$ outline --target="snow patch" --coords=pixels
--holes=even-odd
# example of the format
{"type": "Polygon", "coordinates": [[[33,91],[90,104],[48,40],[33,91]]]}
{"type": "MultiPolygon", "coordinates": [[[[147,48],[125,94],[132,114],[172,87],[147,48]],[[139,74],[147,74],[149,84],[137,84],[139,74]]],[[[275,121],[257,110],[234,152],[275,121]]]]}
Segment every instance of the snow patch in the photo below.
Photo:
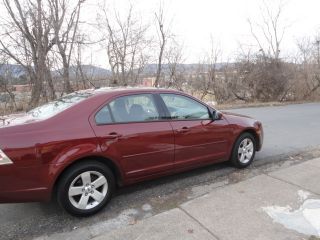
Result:
{"type": "Polygon", "coordinates": [[[312,235],[320,237],[320,199],[306,199],[309,195],[311,194],[304,194],[307,192],[301,193],[303,192],[298,192],[299,197],[302,198],[302,196],[305,200],[302,204],[297,210],[293,210],[290,206],[280,207],[282,206],[275,206],[263,207],[262,209],[272,218],[274,222],[281,224],[285,227],[289,229],[294,230],[300,233],[308,235],[312,235]]]}
{"type": "Polygon", "coordinates": [[[89,227],[92,236],[97,236],[105,232],[120,228],[127,225],[130,225],[130,223],[134,222],[136,217],[139,213],[139,211],[135,209],[129,209],[122,211],[117,217],[89,227]]]}
{"type": "Polygon", "coordinates": [[[309,197],[311,194],[312,193],[302,190],[298,190],[298,194],[299,198],[300,201],[304,201],[309,198],[309,197]]]}
{"type": "Polygon", "coordinates": [[[145,211],[151,211],[152,210],[152,206],[149,204],[145,204],[142,206],[142,210],[145,211]]]}

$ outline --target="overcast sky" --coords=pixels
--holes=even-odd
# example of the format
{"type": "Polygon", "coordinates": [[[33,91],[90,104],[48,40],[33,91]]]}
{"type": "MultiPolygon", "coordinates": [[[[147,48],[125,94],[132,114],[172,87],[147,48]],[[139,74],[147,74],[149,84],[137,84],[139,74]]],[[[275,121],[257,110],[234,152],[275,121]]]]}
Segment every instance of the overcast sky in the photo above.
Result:
{"type": "MultiPolygon", "coordinates": [[[[176,35],[179,42],[183,43],[185,47],[184,54],[187,62],[197,62],[202,54],[204,55],[205,50],[209,48],[211,34],[216,41],[219,41],[223,52],[224,59],[233,59],[239,48],[239,43],[248,43],[252,42],[249,26],[247,20],[249,17],[253,21],[259,21],[260,15],[260,8],[263,2],[259,0],[159,0],[105,0],[105,3],[120,12],[124,14],[130,3],[134,5],[136,11],[141,15],[143,20],[150,23],[154,17],[154,13],[158,8],[161,1],[166,11],[167,18],[172,20],[172,32],[176,35]]],[[[283,25],[289,26],[284,37],[281,49],[283,57],[295,51],[295,44],[296,40],[304,36],[315,37],[320,25],[320,0],[290,0],[281,2],[284,3],[282,22],[283,25]]],[[[84,17],[90,21],[95,21],[95,14],[93,14],[96,5],[95,1],[103,2],[103,0],[90,0],[89,5],[84,12],[84,17]]],[[[95,63],[101,66],[106,65],[106,61],[103,56],[104,52],[99,49],[93,49],[92,55],[95,63]]],[[[277,6],[279,1],[266,0],[266,2],[277,6]]]]}
{"type": "MultiPolygon", "coordinates": [[[[83,20],[93,23],[96,21],[97,13],[99,9],[97,2],[103,3],[125,15],[130,3],[134,5],[135,11],[147,23],[154,23],[154,13],[159,7],[160,2],[163,3],[167,18],[172,20],[172,31],[176,36],[179,42],[184,44],[184,55],[187,63],[197,62],[209,47],[211,34],[215,40],[219,41],[223,52],[224,60],[229,59],[233,59],[239,48],[239,43],[252,43],[249,26],[247,20],[249,17],[253,21],[259,21],[260,13],[259,7],[262,5],[262,0],[130,0],[87,0],[85,7],[82,12],[82,16],[83,20]]],[[[282,2],[285,4],[283,13],[282,24],[286,25],[290,25],[283,40],[281,48],[282,57],[295,51],[295,44],[296,40],[304,36],[315,37],[320,25],[320,0],[287,0],[282,2]]],[[[108,67],[105,52],[101,48],[96,46],[86,52],[86,63],[90,62],[103,67],[108,67]]],[[[267,3],[272,3],[277,6],[278,0],[266,0],[267,3]]],[[[91,38],[94,39],[96,34],[87,30],[91,34],[91,38]]],[[[0,10],[1,15],[4,9],[0,10]]]]}

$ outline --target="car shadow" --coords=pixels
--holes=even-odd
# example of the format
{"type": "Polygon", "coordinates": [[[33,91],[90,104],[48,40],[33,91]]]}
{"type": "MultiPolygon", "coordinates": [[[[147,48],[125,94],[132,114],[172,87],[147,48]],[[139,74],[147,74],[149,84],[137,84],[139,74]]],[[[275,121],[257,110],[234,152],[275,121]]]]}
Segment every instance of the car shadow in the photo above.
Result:
{"type": "MultiPolygon", "coordinates": [[[[101,211],[95,215],[85,218],[80,218],[72,216],[67,213],[54,201],[43,203],[0,204],[0,212],[2,216],[7,216],[4,218],[0,218],[0,224],[3,228],[0,240],[5,239],[30,239],[37,236],[48,235],[58,232],[69,231],[78,228],[90,226],[104,222],[111,221],[129,209],[136,209],[139,213],[137,218],[144,218],[146,213],[153,214],[157,214],[157,206],[151,206],[155,209],[148,212],[143,212],[140,207],[154,199],[157,199],[159,196],[164,197],[173,193],[176,193],[190,187],[207,183],[220,176],[224,176],[235,170],[227,163],[220,163],[191,170],[178,174],[162,177],[156,179],[143,182],[120,188],[116,191],[115,195],[108,205],[101,211]]],[[[151,205],[157,205],[153,201],[151,205]]]]}

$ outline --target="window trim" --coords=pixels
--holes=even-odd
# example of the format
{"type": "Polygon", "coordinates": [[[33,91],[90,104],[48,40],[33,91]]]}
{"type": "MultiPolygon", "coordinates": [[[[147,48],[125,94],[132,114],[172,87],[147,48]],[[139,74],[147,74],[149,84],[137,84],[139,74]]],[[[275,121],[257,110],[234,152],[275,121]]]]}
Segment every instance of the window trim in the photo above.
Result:
{"type": "Polygon", "coordinates": [[[161,101],[161,106],[166,109],[165,110],[166,115],[165,118],[167,118],[167,121],[198,121],[213,120],[213,117],[211,113],[210,108],[199,100],[197,99],[184,94],[167,92],[160,92],[162,93],[158,93],[159,97],[159,101],[161,101]],[[201,119],[200,118],[196,119],[176,119],[172,118],[169,110],[161,96],[161,95],[165,95],[163,94],[170,95],[168,94],[174,95],[181,96],[192,100],[198,103],[203,106],[207,109],[209,118],[201,119]]]}
{"type": "Polygon", "coordinates": [[[122,124],[141,123],[145,123],[160,122],[164,122],[169,120],[164,120],[162,114],[163,114],[163,110],[158,103],[158,99],[156,98],[154,93],[147,92],[143,93],[144,92],[140,93],[130,93],[116,96],[110,99],[101,106],[95,113],[93,117],[94,122],[96,126],[113,125],[118,124],[122,124]],[[155,120],[145,121],[140,121],[122,122],[115,122],[115,120],[113,114],[111,110],[110,103],[115,100],[122,97],[134,96],[137,95],[151,95],[151,97],[154,102],[155,107],[159,115],[159,119],[155,120]],[[96,121],[96,116],[100,111],[100,110],[104,108],[106,106],[107,106],[109,111],[110,111],[111,118],[113,122],[111,123],[102,123],[98,124],[96,121]]]}

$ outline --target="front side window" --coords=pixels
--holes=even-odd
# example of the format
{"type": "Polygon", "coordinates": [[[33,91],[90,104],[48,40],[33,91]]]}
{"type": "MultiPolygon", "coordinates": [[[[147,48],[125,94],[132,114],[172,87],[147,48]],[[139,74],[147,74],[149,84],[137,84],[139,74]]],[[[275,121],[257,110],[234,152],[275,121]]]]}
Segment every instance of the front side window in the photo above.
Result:
{"type": "Polygon", "coordinates": [[[116,123],[137,122],[152,121],[159,120],[160,117],[153,98],[152,94],[140,94],[136,95],[125,96],[117,98],[111,102],[99,111],[96,115],[96,124],[104,124],[112,122],[116,123]]]}
{"type": "Polygon", "coordinates": [[[169,111],[171,118],[171,119],[184,120],[209,119],[210,117],[207,107],[192,99],[181,95],[171,94],[160,94],[165,104],[169,111]]]}

